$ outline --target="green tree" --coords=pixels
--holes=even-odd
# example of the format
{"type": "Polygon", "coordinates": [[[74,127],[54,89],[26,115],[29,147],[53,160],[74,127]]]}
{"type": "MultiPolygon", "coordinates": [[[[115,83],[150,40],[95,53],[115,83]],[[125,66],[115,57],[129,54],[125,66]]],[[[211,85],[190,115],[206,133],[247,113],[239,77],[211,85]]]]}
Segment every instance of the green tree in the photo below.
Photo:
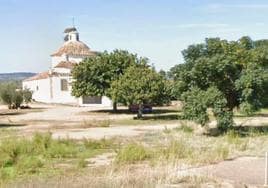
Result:
{"type": "Polygon", "coordinates": [[[112,83],[111,91],[111,95],[113,100],[118,101],[126,105],[136,104],[139,105],[138,115],[137,113],[138,118],[142,118],[143,105],[146,104],[158,105],[170,102],[170,95],[169,86],[167,80],[161,75],[151,68],[146,65],[135,65],[137,66],[132,66],[127,69],[124,75],[117,80],[112,83]]]}
{"type": "Polygon", "coordinates": [[[16,82],[9,82],[1,84],[0,97],[1,101],[8,106],[9,109],[16,109],[20,108],[22,103],[25,102],[27,105],[30,101],[31,103],[32,96],[32,92],[29,90],[28,89],[22,90],[16,82]]]}
{"type": "Polygon", "coordinates": [[[12,108],[13,100],[13,93],[15,92],[16,86],[15,88],[14,84],[2,84],[1,93],[0,92],[1,96],[1,99],[4,104],[8,105],[9,110],[10,109],[12,108]]]}
{"type": "Polygon", "coordinates": [[[178,99],[182,99],[185,104],[184,113],[186,118],[195,120],[203,125],[208,122],[207,108],[214,108],[214,115],[218,117],[218,126],[223,130],[224,125],[226,129],[232,125],[232,110],[237,107],[247,113],[251,113],[260,108],[263,104],[264,96],[268,93],[264,89],[266,81],[267,65],[268,53],[264,51],[262,45],[257,46],[249,37],[243,37],[237,41],[228,41],[217,38],[212,38],[206,39],[205,43],[196,45],[192,45],[182,52],[185,62],[172,68],[169,73],[170,76],[174,81],[175,92],[178,99]],[[211,98],[213,103],[203,100],[208,96],[211,98]],[[214,103],[219,101],[220,106],[215,109],[214,103]],[[209,94],[212,92],[218,97],[209,94]]]}
{"type": "Polygon", "coordinates": [[[32,93],[33,95],[32,91],[31,91],[28,89],[24,89],[22,92],[23,97],[23,101],[27,104],[31,102],[32,100],[32,93]]]}
{"type": "MultiPolygon", "coordinates": [[[[130,66],[137,64],[147,63],[147,59],[142,58],[138,58],[137,55],[129,53],[128,51],[116,50],[110,53],[107,52],[101,53],[94,57],[87,58],[73,69],[72,74],[74,81],[72,85],[72,94],[77,97],[86,96],[106,96],[111,97],[110,88],[112,82],[119,79],[124,73],[126,69],[130,66]]],[[[113,100],[113,109],[116,110],[117,106],[117,100],[113,100]]]]}

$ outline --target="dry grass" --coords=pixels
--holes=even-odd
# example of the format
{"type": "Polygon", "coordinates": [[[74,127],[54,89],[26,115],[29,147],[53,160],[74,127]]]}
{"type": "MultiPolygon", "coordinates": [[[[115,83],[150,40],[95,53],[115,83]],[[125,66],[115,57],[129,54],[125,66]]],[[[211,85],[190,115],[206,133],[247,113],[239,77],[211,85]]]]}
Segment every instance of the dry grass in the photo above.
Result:
{"type": "MultiPolygon", "coordinates": [[[[215,187],[224,187],[220,182],[209,177],[191,175],[182,176],[178,174],[180,167],[194,167],[216,163],[241,156],[262,156],[268,148],[267,132],[256,129],[243,130],[243,133],[236,130],[232,130],[223,135],[216,137],[195,134],[195,128],[182,121],[183,125],[175,129],[166,129],[161,132],[151,132],[135,138],[120,138],[120,145],[119,149],[108,141],[104,140],[99,141],[89,140],[85,140],[80,143],[90,153],[100,149],[107,151],[111,149],[115,150],[117,154],[115,162],[108,166],[102,167],[87,167],[88,152],[76,158],[75,150],[72,144],[67,140],[63,147],[59,144],[51,149],[51,153],[47,151],[48,155],[53,156],[53,168],[43,168],[48,164],[37,156],[22,158],[21,164],[16,164],[18,169],[25,169],[26,179],[19,181],[18,179],[10,184],[10,187],[71,187],[75,186],[80,187],[103,187],[107,188],[128,187],[162,187],[165,185],[179,185],[182,187],[207,187],[212,184],[215,187]],[[45,170],[41,172],[47,176],[31,176],[32,171],[40,169],[45,170]],[[61,169],[61,173],[56,172],[61,169]],[[61,160],[64,158],[68,160],[61,160]]],[[[116,120],[88,121],[82,122],[80,126],[84,128],[97,127],[107,127],[115,125],[151,125],[158,124],[177,123],[178,119],[151,119],[145,120],[123,119],[116,120]]],[[[4,135],[8,132],[0,132],[0,136],[4,135]]],[[[12,174],[12,170],[8,169],[7,172],[12,174]]]]}
{"type": "Polygon", "coordinates": [[[26,181],[10,184],[11,187],[15,186],[22,187],[80,187],[103,188],[114,188],[123,187],[130,188],[128,187],[135,188],[146,187],[150,188],[170,186],[175,185],[179,185],[182,187],[198,187],[210,185],[215,185],[215,187],[220,187],[221,183],[214,179],[210,177],[202,176],[181,176],[176,173],[177,169],[173,166],[157,166],[153,167],[144,165],[132,165],[128,166],[110,166],[105,168],[89,169],[83,173],[75,175],[67,174],[60,177],[52,178],[48,181],[41,179],[33,179],[26,181]]]}
{"type": "Polygon", "coordinates": [[[101,127],[110,127],[111,123],[111,120],[107,119],[103,120],[94,120],[88,121],[90,120],[84,120],[81,124],[81,125],[77,127],[81,128],[86,128],[101,127]]]}

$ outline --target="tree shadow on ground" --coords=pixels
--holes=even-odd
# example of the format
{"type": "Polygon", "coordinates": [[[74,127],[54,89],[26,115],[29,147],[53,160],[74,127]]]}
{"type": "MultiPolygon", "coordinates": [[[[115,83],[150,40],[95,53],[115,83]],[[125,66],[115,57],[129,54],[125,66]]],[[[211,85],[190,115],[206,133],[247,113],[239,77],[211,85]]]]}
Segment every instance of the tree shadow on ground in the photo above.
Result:
{"type": "Polygon", "coordinates": [[[255,134],[266,134],[264,135],[268,134],[268,123],[267,125],[257,126],[243,126],[235,127],[233,128],[235,132],[241,136],[249,136],[255,134]]]}
{"type": "Polygon", "coordinates": [[[21,115],[24,113],[18,112],[3,112],[1,113],[0,111],[0,116],[10,116],[21,115]]]}
{"type": "Polygon", "coordinates": [[[257,114],[249,115],[237,114],[233,116],[236,117],[240,117],[244,118],[251,117],[268,117],[268,114],[266,113],[259,113],[257,114]]]}
{"type": "Polygon", "coordinates": [[[6,128],[17,127],[26,126],[26,124],[11,124],[13,123],[9,124],[7,123],[1,124],[0,122],[0,128],[6,128]]]}
{"type": "MultiPolygon", "coordinates": [[[[107,109],[105,110],[99,110],[91,111],[89,112],[100,113],[116,114],[137,114],[137,112],[131,112],[130,110],[126,109],[119,109],[116,111],[111,110],[113,109],[107,109]]],[[[172,113],[176,113],[180,112],[179,110],[165,109],[153,109],[153,111],[149,113],[143,113],[146,114],[161,114],[172,113]]]]}
{"type": "Polygon", "coordinates": [[[28,113],[32,113],[41,112],[45,109],[47,108],[28,108],[30,109],[26,109],[12,110],[1,110],[0,112],[0,116],[10,116],[23,115],[28,113]]]}
{"type": "Polygon", "coordinates": [[[150,115],[147,116],[145,115],[141,118],[134,117],[133,119],[136,120],[178,120],[182,119],[181,115],[177,114],[168,114],[164,115],[152,115],[148,116],[150,115]]]}
{"type": "MultiPolygon", "coordinates": [[[[229,131],[234,131],[235,134],[241,137],[245,137],[257,135],[268,135],[268,123],[267,125],[255,126],[235,126],[229,131]]],[[[227,132],[222,132],[217,128],[210,128],[206,134],[205,132],[205,135],[210,136],[220,136],[225,134],[227,132]]]]}

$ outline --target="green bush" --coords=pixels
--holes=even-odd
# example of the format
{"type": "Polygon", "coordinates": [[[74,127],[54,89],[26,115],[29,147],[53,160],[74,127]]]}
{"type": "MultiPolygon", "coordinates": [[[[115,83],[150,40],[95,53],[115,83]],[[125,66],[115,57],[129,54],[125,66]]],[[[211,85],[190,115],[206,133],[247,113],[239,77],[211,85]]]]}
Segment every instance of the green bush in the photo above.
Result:
{"type": "Polygon", "coordinates": [[[16,89],[18,88],[16,84],[12,83],[9,83],[5,84],[1,84],[0,97],[2,102],[7,105],[9,109],[16,109],[20,108],[21,105],[24,101],[26,104],[30,102],[32,98],[32,92],[28,91],[30,90],[26,90],[16,89]]]}
{"type": "Polygon", "coordinates": [[[207,125],[209,121],[209,118],[208,109],[211,108],[213,113],[217,121],[217,125],[218,129],[222,132],[224,132],[233,126],[234,122],[233,121],[233,113],[227,106],[227,100],[224,98],[223,93],[216,88],[215,87],[211,87],[206,90],[202,90],[196,87],[194,88],[193,88],[189,91],[183,93],[182,97],[183,103],[184,101],[183,111],[183,115],[185,119],[193,120],[194,121],[202,125],[203,126],[207,125]]]}
{"type": "Polygon", "coordinates": [[[22,91],[23,97],[23,99],[26,104],[30,103],[32,100],[32,93],[33,95],[32,91],[28,90],[30,89],[25,89],[22,91]]]}

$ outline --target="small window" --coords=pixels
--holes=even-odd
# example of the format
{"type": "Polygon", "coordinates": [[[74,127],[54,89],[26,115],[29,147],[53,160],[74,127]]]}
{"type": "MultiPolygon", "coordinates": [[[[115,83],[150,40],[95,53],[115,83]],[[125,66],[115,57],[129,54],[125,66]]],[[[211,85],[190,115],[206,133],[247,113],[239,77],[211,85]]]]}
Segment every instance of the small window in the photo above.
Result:
{"type": "Polygon", "coordinates": [[[61,79],[61,91],[68,91],[68,83],[67,79],[61,79]]]}
{"type": "Polygon", "coordinates": [[[36,86],[36,91],[40,90],[39,89],[39,86],[36,86]]]}

